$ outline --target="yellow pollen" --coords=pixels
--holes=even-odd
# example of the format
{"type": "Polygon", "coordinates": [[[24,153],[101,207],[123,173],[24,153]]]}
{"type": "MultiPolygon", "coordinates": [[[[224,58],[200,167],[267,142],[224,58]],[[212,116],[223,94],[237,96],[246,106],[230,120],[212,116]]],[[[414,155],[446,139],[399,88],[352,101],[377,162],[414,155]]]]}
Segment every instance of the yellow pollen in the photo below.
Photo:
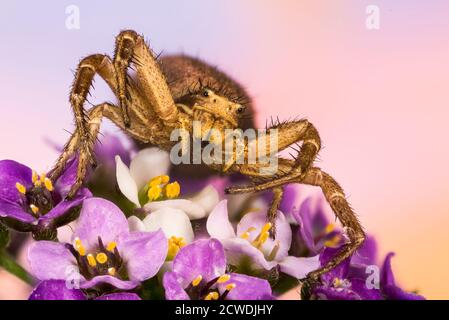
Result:
{"type": "Polygon", "coordinates": [[[193,287],[195,287],[199,285],[202,280],[203,276],[202,278],[202,275],[198,275],[191,283],[193,287]]]}
{"type": "Polygon", "coordinates": [[[250,233],[248,232],[243,232],[245,233],[241,234],[240,238],[244,239],[248,239],[250,235],[250,233]]]}
{"type": "Polygon", "coordinates": [[[169,176],[165,175],[159,175],[161,176],[157,176],[151,179],[148,184],[150,187],[159,186],[157,185],[165,184],[169,182],[169,176]]]}
{"type": "Polygon", "coordinates": [[[151,186],[148,191],[147,196],[148,194],[148,199],[151,201],[158,199],[161,196],[162,192],[162,188],[158,185],[154,185],[156,186],[151,186]]]}
{"type": "Polygon", "coordinates": [[[22,194],[26,194],[26,190],[25,186],[18,182],[16,182],[15,186],[18,191],[22,194]]]}
{"type": "Polygon", "coordinates": [[[34,185],[37,181],[38,181],[39,177],[36,171],[33,170],[32,173],[32,181],[34,185]]]}
{"type": "Polygon", "coordinates": [[[112,276],[114,276],[116,272],[116,269],[112,267],[110,268],[108,268],[108,274],[112,276]]]}
{"type": "Polygon", "coordinates": [[[169,198],[175,198],[179,196],[180,192],[180,184],[177,182],[172,182],[174,183],[167,184],[166,189],[166,196],[169,198]]]}
{"type": "Polygon", "coordinates": [[[236,286],[236,285],[235,283],[231,283],[227,285],[226,285],[225,289],[229,291],[233,290],[236,286]]]}
{"type": "Polygon", "coordinates": [[[221,284],[226,282],[229,281],[230,277],[230,275],[229,274],[225,274],[221,276],[220,276],[217,281],[217,283],[221,284]]]}
{"type": "Polygon", "coordinates": [[[211,292],[206,295],[204,299],[205,300],[218,300],[219,296],[218,292],[214,291],[215,292],[211,292]]]}
{"type": "Polygon", "coordinates": [[[43,172],[40,176],[40,180],[43,184],[46,178],[45,172],[44,174],[43,172]]]}
{"type": "Polygon", "coordinates": [[[331,223],[329,224],[325,227],[325,233],[327,234],[332,232],[333,230],[334,232],[335,226],[333,223],[331,223]]]}
{"type": "Polygon", "coordinates": [[[101,252],[96,255],[96,261],[101,264],[103,264],[107,262],[108,258],[106,254],[102,252],[101,252]]]}
{"type": "Polygon", "coordinates": [[[173,260],[176,255],[179,251],[180,249],[186,245],[184,238],[180,237],[173,236],[168,239],[168,247],[167,260],[173,260]]]}
{"type": "Polygon", "coordinates": [[[52,182],[49,178],[45,178],[44,180],[44,184],[47,190],[50,191],[50,192],[54,190],[54,188],[52,182]]]}
{"type": "Polygon", "coordinates": [[[267,223],[262,227],[261,234],[263,234],[267,232],[272,228],[272,224],[271,223],[267,223]]]}
{"type": "Polygon", "coordinates": [[[116,242],[113,241],[109,243],[108,244],[106,248],[106,250],[110,252],[114,252],[114,248],[115,249],[117,245],[116,242]]]}
{"type": "Polygon", "coordinates": [[[95,259],[93,255],[92,254],[88,254],[87,257],[88,264],[92,267],[95,267],[97,264],[95,259]]]}
{"type": "Polygon", "coordinates": [[[39,208],[36,206],[32,204],[31,203],[30,208],[34,214],[37,214],[39,212],[39,208]]]}
{"type": "Polygon", "coordinates": [[[269,233],[270,232],[266,231],[262,233],[261,233],[256,240],[252,243],[256,248],[260,248],[267,240],[269,237],[269,233]]]}
{"type": "Polygon", "coordinates": [[[335,235],[332,239],[325,241],[324,246],[329,247],[334,247],[338,245],[341,239],[340,235],[335,235]]]}
{"type": "Polygon", "coordinates": [[[83,245],[82,244],[81,240],[79,238],[75,238],[75,248],[78,252],[81,255],[79,256],[84,256],[86,255],[86,251],[83,245]]]}

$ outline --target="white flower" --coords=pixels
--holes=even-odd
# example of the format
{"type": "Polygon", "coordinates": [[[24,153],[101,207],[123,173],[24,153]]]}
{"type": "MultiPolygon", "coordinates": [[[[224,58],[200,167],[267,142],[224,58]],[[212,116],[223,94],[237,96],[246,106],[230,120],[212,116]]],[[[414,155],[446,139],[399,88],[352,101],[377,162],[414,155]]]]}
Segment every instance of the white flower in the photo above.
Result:
{"type": "Polygon", "coordinates": [[[139,191],[147,185],[151,179],[160,176],[166,176],[169,170],[170,165],[169,154],[166,152],[157,148],[147,148],[139,152],[132,160],[129,168],[123,163],[119,156],[116,156],[116,173],[118,186],[123,195],[136,205],[138,209],[143,206],[144,211],[148,213],[153,213],[162,209],[171,208],[181,210],[191,219],[200,219],[208,216],[219,200],[218,192],[211,186],[206,187],[196,195],[188,199],[172,199],[157,201],[150,201],[144,204],[139,201],[139,191]]]}

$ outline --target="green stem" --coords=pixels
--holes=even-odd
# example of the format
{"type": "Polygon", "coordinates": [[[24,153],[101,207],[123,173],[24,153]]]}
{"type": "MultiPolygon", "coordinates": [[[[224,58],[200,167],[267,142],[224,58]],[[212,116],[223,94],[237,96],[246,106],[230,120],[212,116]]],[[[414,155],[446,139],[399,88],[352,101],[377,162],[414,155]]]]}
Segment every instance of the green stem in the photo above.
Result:
{"type": "Polygon", "coordinates": [[[30,285],[34,285],[34,282],[32,276],[22,267],[4,250],[0,250],[0,267],[4,268],[5,270],[19,278],[25,282],[30,285]]]}

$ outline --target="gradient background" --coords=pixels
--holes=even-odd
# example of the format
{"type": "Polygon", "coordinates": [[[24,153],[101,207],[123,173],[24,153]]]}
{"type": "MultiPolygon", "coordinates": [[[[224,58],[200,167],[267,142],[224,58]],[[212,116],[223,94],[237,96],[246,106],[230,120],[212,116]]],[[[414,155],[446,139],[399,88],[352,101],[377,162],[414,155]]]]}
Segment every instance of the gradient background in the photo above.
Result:
{"type": "MultiPolygon", "coordinates": [[[[382,255],[391,250],[397,253],[393,262],[399,282],[408,290],[417,289],[429,298],[449,298],[449,186],[448,152],[449,52],[449,2],[408,0],[272,1],[129,1],[127,6],[121,1],[73,1],[52,2],[2,1],[0,13],[0,92],[1,130],[0,159],[12,158],[40,170],[49,169],[57,155],[46,145],[44,137],[63,144],[69,135],[62,129],[72,130],[72,117],[68,101],[68,93],[73,70],[81,57],[97,52],[112,54],[115,35],[123,28],[132,28],[145,35],[156,52],[172,53],[183,52],[197,56],[219,66],[245,85],[255,100],[259,125],[265,123],[265,118],[274,115],[282,119],[297,115],[309,118],[319,128],[324,144],[319,165],[334,175],[345,188],[366,229],[378,238],[382,255]],[[380,7],[380,30],[367,30],[365,26],[365,7],[371,3],[380,7]],[[80,30],[68,30],[65,26],[65,7],[71,3],[80,7],[80,30]]],[[[91,102],[107,100],[113,97],[98,80],[91,102]]],[[[20,293],[2,292],[3,296],[20,297],[20,293]]],[[[20,286],[14,279],[2,280],[20,286]]]]}

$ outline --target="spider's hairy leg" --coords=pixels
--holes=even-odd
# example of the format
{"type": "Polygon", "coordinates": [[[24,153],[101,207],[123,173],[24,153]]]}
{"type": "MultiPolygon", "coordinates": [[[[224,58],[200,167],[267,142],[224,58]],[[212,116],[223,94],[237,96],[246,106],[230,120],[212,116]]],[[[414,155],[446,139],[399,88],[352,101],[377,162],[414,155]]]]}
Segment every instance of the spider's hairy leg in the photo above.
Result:
{"type": "MultiPolygon", "coordinates": [[[[298,153],[295,158],[295,162],[287,172],[282,172],[282,174],[278,174],[271,179],[267,179],[263,182],[258,184],[246,186],[237,186],[226,189],[226,192],[230,194],[256,192],[277,187],[287,183],[293,179],[302,178],[313,163],[321,147],[321,141],[318,132],[314,126],[306,120],[300,120],[280,123],[268,129],[266,134],[270,134],[270,130],[274,129],[278,130],[277,136],[278,140],[278,151],[283,150],[291,145],[302,141],[302,145],[300,150],[295,149],[298,153]]],[[[269,150],[269,146],[267,145],[266,155],[274,154],[272,150],[269,150]]]]}
{"type": "Polygon", "coordinates": [[[178,110],[173,100],[165,77],[161,71],[155,56],[144,40],[142,36],[131,30],[126,30],[121,32],[116,38],[116,47],[114,57],[114,64],[116,72],[118,91],[117,95],[119,99],[121,109],[123,114],[124,122],[127,127],[131,124],[129,122],[128,107],[131,102],[129,92],[127,92],[127,69],[131,62],[135,68],[137,79],[146,98],[155,112],[158,118],[162,120],[167,126],[174,126],[178,119],[178,110]]]}
{"type": "Polygon", "coordinates": [[[66,145],[53,170],[50,178],[54,181],[60,176],[68,160],[72,155],[74,149],[83,144],[87,144],[89,139],[88,134],[88,126],[89,116],[84,109],[84,105],[95,75],[97,74],[106,81],[106,82],[114,91],[115,85],[115,77],[112,62],[108,56],[100,54],[95,54],[86,57],[80,61],[76,72],[75,77],[70,94],[70,102],[74,112],[76,128],[76,136],[75,133],[66,145]]]}
{"type": "Polygon", "coordinates": [[[268,216],[268,221],[271,223],[272,227],[270,231],[273,238],[276,234],[276,227],[275,220],[277,216],[277,212],[283,197],[284,192],[283,187],[277,187],[272,189],[273,197],[267,214],[268,216]]]}
{"type": "Polygon", "coordinates": [[[62,153],[58,159],[54,168],[51,172],[51,178],[54,182],[57,176],[59,177],[68,160],[78,153],[78,164],[76,180],[69,193],[68,197],[74,196],[76,192],[82,184],[87,171],[88,164],[94,161],[93,149],[98,133],[102,117],[105,116],[117,125],[123,127],[122,117],[117,107],[108,103],[104,103],[94,107],[88,112],[87,133],[84,133],[84,138],[88,136],[88,140],[81,140],[81,134],[78,128],[75,131],[65,146],[62,153]]]}
{"type": "Polygon", "coordinates": [[[349,240],[340,250],[340,252],[335,256],[324,266],[312,272],[307,275],[307,281],[317,281],[321,275],[331,270],[353,254],[362,244],[366,237],[363,229],[356,215],[350,206],[340,185],[328,174],[324,172],[319,168],[313,167],[308,170],[302,181],[296,181],[296,182],[320,187],[327,201],[338,219],[344,228],[349,240]]]}

